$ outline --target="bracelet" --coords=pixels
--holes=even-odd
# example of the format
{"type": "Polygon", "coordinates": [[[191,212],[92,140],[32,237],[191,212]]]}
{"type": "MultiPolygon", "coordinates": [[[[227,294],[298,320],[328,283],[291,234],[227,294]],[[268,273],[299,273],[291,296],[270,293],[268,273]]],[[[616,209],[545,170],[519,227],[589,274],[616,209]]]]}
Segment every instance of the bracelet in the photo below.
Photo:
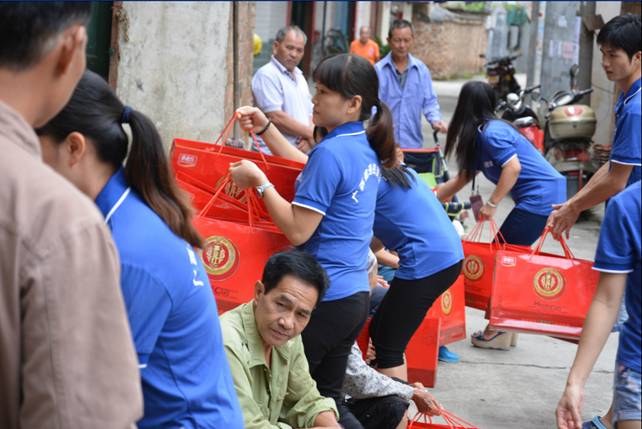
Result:
{"type": "Polygon", "coordinates": [[[259,136],[265,133],[272,123],[272,122],[269,118],[268,121],[264,128],[260,130],[261,131],[254,133],[259,136]]]}
{"type": "Polygon", "coordinates": [[[486,203],[492,208],[497,208],[498,206],[499,205],[492,203],[489,199],[486,203]]]}

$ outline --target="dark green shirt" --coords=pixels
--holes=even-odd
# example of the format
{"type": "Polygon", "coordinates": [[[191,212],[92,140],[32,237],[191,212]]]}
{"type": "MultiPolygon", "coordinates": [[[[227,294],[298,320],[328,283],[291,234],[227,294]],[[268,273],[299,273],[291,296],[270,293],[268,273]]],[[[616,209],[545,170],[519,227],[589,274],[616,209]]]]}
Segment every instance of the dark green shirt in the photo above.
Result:
{"type": "Polygon", "coordinates": [[[252,301],[227,312],[220,318],[224,340],[224,344],[235,385],[236,392],[244,415],[245,429],[285,429],[313,427],[317,415],[325,411],[332,411],[338,416],[334,400],[321,396],[310,374],[300,334],[281,346],[273,348],[271,355],[271,366],[267,366],[264,355],[263,344],[256,327],[252,301]]]}

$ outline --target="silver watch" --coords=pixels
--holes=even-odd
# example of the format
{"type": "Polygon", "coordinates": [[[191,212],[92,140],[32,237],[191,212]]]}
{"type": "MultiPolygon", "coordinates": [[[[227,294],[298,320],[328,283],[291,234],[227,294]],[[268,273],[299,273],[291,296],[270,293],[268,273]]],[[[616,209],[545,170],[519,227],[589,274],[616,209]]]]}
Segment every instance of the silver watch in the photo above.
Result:
{"type": "Polygon", "coordinates": [[[263,198],[266,190],[270,188],[273,188],[274,186],[272,183],[268,182],[265,183],[255,188],[257,193],[260,198],[263,198]]]}

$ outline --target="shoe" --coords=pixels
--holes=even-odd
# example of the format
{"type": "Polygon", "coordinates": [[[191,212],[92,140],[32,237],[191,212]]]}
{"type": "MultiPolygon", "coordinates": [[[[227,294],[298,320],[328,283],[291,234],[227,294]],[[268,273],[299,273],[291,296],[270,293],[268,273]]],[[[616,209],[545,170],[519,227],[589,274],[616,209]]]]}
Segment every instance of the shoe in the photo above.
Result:
{"type": "Polygon", "coordinates": [[[512,347],[516,347],[518,342],[518,333],[511,333],[511,339],[510,346],[512,347]]]}
{"type": "Polygon", "coordinates": [[[600,416],[596,416],[591,420],[583,423],[582,425],[582,429],[607,429],[605,425],[602,422],[600,416]]]}
{"type": "Polygon", "coordinates": [[[488,349],[505,350],[510,350],[510,346],[512,337],[512,333],[504,332],[500,331],[495,333],[491,338],[485,340],[483,331],[478,331],[471,336],[471,340],[472,344],[476,347],[488,349]]]}
{"type": "Polygon", "coordinates": [[[451,351],[445,346],[440,346],[439,349],[438,360],[443,362],[452,363],[457,363],[461,360],[460,359],[459,355],[451,351]]]}

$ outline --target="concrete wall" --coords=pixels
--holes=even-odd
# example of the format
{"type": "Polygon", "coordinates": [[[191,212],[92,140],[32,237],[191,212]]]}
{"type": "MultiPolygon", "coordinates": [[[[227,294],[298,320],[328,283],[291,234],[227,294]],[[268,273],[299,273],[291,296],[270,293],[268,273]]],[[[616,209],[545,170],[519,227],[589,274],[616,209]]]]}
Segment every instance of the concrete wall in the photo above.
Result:
{"type": "Polygon", "coordinates": [[[166,146],[170,146],[172,138],[181,137],[212,141],[224,124],[226,99],[226,82],[228,78],[226,60],[231,3],[225,2],[123,2],[118,37],[119,58],[117,80],[117,93],[124,102],[145,113],[156,123],[166,146]]]}

